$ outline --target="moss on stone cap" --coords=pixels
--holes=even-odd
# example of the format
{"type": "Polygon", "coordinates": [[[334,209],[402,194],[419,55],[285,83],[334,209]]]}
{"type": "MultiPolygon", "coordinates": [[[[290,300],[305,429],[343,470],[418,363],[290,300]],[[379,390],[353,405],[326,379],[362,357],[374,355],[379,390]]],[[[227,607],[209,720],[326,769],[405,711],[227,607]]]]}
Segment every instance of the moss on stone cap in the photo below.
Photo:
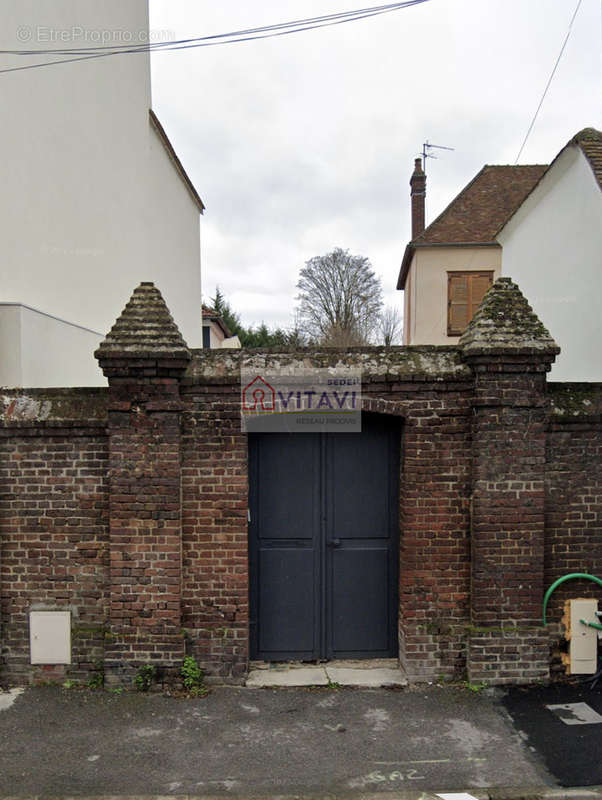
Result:
{"type": "Polygon", "coordinates": [[[580,131],[573,137],[572,142],[579,144],[583,142],[602,142],[602,133],[596,129],[592,127],[586,127],[580,131]]]}
{"type": "Polygon", "coordinates": [[[542,355],[552,357],[561,351],[545,327],[534,312],[517,285],[509,278],[499,278],[486,293],[480,306],[459,341],[464,357],[482,355],[542,355]]]}
{"type": "Polygon", "coordinates": [[[195,350],[184,380],[189,384],[220,381],[233,383],[239,381],[241,370],[256,370],[258,374],[265,372],[287,375],[294,375],[308,369],[326,369],[351,368],[361,371],[365,381],[464,381],[470,380],[472,376],[470,368],[462,359],[461,353],[456,346],[426,346],[403,347],[303,348],[288,351],[280,348],[240,350],[195,350]]]}
{"type": "Polygon", "coordinates": [[[107,419],[108,390],[104,387],[79,388],[25,388],[0,390],[0,428],[4,427],[30,425],[47,427],[58,426],[69,427],[84,426],[105,426],[107,419]]]}
{"type": "Polygon", "coordinates": [[[585,420],[594,420],[599,421],[602,417],[602,383],[558,383],[552,382],[547,384],[546,391],[553,420],[558,420],[577,422],[585,420]]]}
{"type": "Polygon", "coordinates": [[[97,359],[118,358],[173,358],[190,360],[190,352],[160,292],[152,282],[143,282],[135,290],[120,316],[94,354],[97,359]]]}

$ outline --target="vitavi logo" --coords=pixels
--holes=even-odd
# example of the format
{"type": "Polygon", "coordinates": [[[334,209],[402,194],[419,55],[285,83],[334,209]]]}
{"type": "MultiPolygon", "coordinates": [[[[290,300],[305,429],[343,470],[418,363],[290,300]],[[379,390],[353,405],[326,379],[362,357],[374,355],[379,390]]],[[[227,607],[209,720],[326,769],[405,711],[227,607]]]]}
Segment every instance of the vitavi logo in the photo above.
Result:
{"type": "Polygon", "coordinates": [[[243,398],[242,406],[244,411],[266,411],[271,412],[275,411],[275,390],[268,382],[258,375],[244,387],[242,394],[243,398]]]}

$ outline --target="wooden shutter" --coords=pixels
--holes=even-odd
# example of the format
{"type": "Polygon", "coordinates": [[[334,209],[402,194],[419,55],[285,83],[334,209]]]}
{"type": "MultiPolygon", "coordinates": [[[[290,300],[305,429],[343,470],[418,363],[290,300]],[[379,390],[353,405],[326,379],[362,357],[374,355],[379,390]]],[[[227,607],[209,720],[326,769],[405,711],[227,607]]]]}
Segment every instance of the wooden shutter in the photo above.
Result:
{"type": "Polygon", "coordinates": [[[448,335],[457,336],[462,334],[478,308],[486,292],[493,282],[493,272],[448,272],[448,335]]]}
{"type": "Polygon", "coordinates": [[[476,274],[469,277],[469,290],[471,306],[471,312],[468,321],[469,322],[476,312],[485,294],[491,285],[492,283],[492,274],[476,274]]]}
{"type": "Polygon", "coordinates": [[[460,335],[465,328],[469,320],[468,316],[469,312],[468,279],[467,275],[463,273],[448,273],[448,335],[460,335]]]}

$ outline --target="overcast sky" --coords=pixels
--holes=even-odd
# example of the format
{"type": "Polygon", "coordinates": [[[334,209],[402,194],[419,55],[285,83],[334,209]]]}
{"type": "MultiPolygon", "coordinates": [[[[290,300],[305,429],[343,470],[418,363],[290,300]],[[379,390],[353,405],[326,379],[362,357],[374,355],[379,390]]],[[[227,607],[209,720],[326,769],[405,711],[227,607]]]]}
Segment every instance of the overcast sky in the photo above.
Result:
{"type": "MultiPolygon", "coordinates": [[[[427,223],[435,217],[484,164],[514,163],[575,11],[576,0],[430,0],[424,4],[371,19],[274,39],[153,55],[153,105],[207,207],[202,223],[202,274],[204,299],[213,297],[217,283],[246,324],[291,325],[299,270],[308,259],[340,247],[368,257],[382,281],[386,303],[401,305],[402,293],[395,290],[401,257],[410,233],[408,180],[424,141],[456,148],[453,152],[435,151],[439,159],[427,161],[427,223]]],[[[519,163],[548,163],[576,132],[589,125],[602,129],[602,1],[582,0],[567,47],[519,163]]],[[[355,0],[150,0],[151,29],[169,29],[179,38],[211,34],[363,7],[355,0]]]]}

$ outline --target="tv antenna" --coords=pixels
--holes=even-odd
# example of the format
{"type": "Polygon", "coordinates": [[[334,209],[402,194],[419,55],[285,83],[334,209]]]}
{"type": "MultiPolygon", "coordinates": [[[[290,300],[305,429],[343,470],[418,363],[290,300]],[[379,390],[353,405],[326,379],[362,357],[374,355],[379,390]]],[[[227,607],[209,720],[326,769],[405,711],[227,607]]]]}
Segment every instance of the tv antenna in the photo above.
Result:
{"type": "Polygon", "coordinates": [[[427,158],[436,158],[438,157],[429,151],[433,149],[438,149],[450,151],[454,151],[456,149],[452,147],[431,144],[428,140],[423,143],[422,152],[423,167],[423,171],[425,171],[426,161],[427,158]]]}

